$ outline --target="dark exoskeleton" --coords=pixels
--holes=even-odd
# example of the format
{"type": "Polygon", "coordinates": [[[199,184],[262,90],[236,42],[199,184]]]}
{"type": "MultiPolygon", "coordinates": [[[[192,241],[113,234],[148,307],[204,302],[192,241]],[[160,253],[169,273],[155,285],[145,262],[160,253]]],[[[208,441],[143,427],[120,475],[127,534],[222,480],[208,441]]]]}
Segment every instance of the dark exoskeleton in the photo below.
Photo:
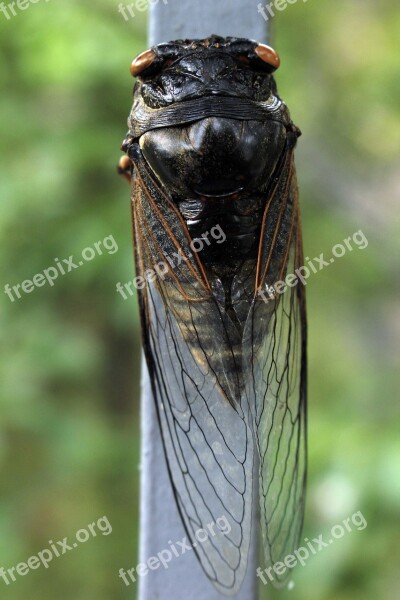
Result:
{"type": "Polygon", "coordinates": [[[300,131],[291,121],[286,104],[280,99],[272,74],[280,64],[274,49],[249,40],[213,36],[204,40],[181,40],[158,45],[133,60],[131,71],[137,79],[120,170],[132,183],[132,205],[137,271],[145,283],[139,291],[144,346],[171,480],[180,514],[190,539],[195,542],[197,530],[222,517],[229,526],[229,534],[222,530],[194,549],[205,572],[217,588],[226,595],[236,593],[244,577],[250,539],[254,476],[259,478],[262,540],[268,565],[280,560],[296,548],[303,520],[306,465],[306,330],[304,287],[294,274],[302,265],[301,229],[293,153],[300,131]],[[216,242],[209,233],[218,230],[225,235],[216,242]]]}

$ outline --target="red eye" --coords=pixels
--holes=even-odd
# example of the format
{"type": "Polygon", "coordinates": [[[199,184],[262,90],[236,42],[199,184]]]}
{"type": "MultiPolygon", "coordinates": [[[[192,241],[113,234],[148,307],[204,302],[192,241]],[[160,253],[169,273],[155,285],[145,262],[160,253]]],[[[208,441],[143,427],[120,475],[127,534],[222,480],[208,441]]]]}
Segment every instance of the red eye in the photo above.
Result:
{"type": "Polygon", "coordinates": [[[256,47],[255,52],[262,61],[269,65],[275,70],[280,66],[280,58],[278,54],[274,49],[269,46],[262,44],[260,44],[256,47]]]}
{"type": "Polygon", "coordinates": [[[157,56],[153,50],[150,49],[145,51],[140,54],[132,61],[130,69],[131,74],[135,77],[148,67],[153,63],[157,56]]]}
{"type": "Polygon", "coordinates": [[[131,161],[127,155],[120,157],[118,166],[121,171],[125,171],[126,170],[130,167],[131,163],[131,161]]]}

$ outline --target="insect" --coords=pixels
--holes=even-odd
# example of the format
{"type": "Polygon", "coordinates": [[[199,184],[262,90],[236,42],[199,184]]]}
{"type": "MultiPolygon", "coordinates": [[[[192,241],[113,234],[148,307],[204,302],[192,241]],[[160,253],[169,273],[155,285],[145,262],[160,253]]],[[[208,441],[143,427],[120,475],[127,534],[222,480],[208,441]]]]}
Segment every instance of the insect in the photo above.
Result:
{"type": "MultiPolygon", "coordinates": [[[[281,560],[296,548],[303,522],[306,473],[306,312],[304,287],[294,274],[303,264],[301,227],[293,153],[300,131],[291,121],[287,106],[279,97],[273,75],[281,60],[272,48],[247,39],[212,37],[202,40],[181,40],[160,44],[139,55],[131,65],[131,74],[137,78],[119,170],[132,184],[132,209],[137,273],[142,277],[139,298],[144,347],[171,481],[181,518],[204,572],[219,591],[230,596],[238,591],[245,575],[249,550],[254,495],[259,495],[262,541],[267,566],[281,560]],[[223,517],[230,532],[218,530],[203,543],[196,543],[196,531],[223,517]],[[217,242],[207,233],[224,232],[217,242]]],[[[283,584],[286,577],[276,575],[275,582],[283,584]]]]}

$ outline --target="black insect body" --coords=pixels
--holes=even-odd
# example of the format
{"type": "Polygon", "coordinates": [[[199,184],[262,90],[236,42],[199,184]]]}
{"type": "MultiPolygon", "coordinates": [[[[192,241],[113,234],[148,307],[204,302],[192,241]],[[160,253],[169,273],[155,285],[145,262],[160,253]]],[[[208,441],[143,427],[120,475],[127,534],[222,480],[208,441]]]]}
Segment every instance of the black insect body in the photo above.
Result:
{"type": "Polygon", "coordinates": [[[238,591],[246,570],[250,538],[255,477],[259,480],[262,538],[267,565],[282,560],[296,548],[302,527],[306,470],[306,324],[304,288],[294,274],[303,263],[301,231],[293,153],[299,131],[291,121],[287,107],[279,97],[272,74],[279,65],[278,55],[270,48],[248,40],[213,36],[205,40],[176,41],[156,46],[135,59],[130,70],[137,80],[120,169],[132,182],[132,205],[137,271],[147,282],[139,292],[144,346],[172,485],[182,520],[204,570],[217,589],[228,596],[238,591]],[[227,528],[218,530],[203,543],[197,543],[196,531],[222,519],[227,528]],[[214,231],[224,232],[217,243],[204,243],[205,236],[214,231]],[[165,258],[174,255],[180,257],[173,265],[165,258]],[[154,276],[154,266],[163,264],[164,269],[154,276]]]}

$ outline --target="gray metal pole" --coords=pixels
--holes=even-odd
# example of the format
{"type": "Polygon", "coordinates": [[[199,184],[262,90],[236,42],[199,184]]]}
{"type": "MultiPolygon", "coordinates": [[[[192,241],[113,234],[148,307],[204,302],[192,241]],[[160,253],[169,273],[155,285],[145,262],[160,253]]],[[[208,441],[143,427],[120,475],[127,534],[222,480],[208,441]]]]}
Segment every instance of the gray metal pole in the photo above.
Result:
{"type": "Polygon", "coordinates": [[[267,42],[267,24],[258,9],[261,0],[158,0],[157,4],[153,1],[154,5],[151,10],[149,32],[149,40],[151,44],[155,44],[175,39],[198,38],[209,37],[212,33],[224,36],[233,36],[250,38],[262,42],[267,42]]]}
{"type": "MultiPolygon", "coordinates": [[[[141,479],[140,561],[145,562],[151,557],[168,548],[170,544],[183,539],[186,535],[177,510],[168,475],[146,365],[143,363],[141,416],[142,428],[141,479]]],[[[150,16],[149,45],[181,38],[205,38],[212,34],[252,38],[267,43],[267,24],[258,10],[259,0],[167,0],[153,1],[150,16]]],[[[168,563],[168,569],[160,568],[149,572],[139,580],[139,600],[221,600],[225,597],[215,590],[203,572],[193,552],[188,552],[168,563]]],[[[258,501],[254,506],[253,537],[246,577],[240,592],[234,597],[238,600],[256,600],[258,583],[256,569],[258,565],[258,533],[259,528],[258,501]]]]}

